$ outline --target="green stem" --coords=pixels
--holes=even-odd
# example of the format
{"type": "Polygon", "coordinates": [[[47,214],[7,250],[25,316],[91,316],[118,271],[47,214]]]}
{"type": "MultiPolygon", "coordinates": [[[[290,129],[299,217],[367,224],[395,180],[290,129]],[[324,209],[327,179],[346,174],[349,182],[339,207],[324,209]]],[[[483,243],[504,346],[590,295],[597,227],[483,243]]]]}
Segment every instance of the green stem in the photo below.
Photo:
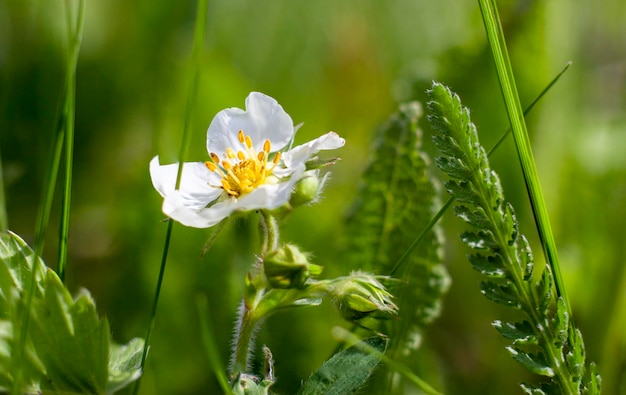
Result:
{"type": "Polygon", "coordinates": [[[65,269],[67,261],[67,243],[69,231],[69,219],[71,199],[73,156],[74,130],[75,112],[75,98],[76,70],[78,59],[79,49],[81,44],[84,18],[84,12],[85,4],[83,0],[79,1],[78,6],[78,14],[76,26],[72,26],[72,16],[70,0],[66,0],[66,9],[68,25],[68,31],[73,33],[68,34],[68,45],[69,51],[66,84],[66,99],[64,107],[65,131],[65,182],[63,196],[63,203],[60,230],[60,237],[58,257],[58,274],[62,282],[65,276],[65,269]]]}
{"type": "MultiPolygon", "coordinates": [[[[69,220],[69,191],[71,187],[71,165],[73,138],[68,142],[69,138],[68,133],[73,134],[74,108],[74,94],[76,67],[82,37],[85,5],[84,0],[78,0],[78,11],[75,27],[70,2],[65,0],[68,41],[67,51],[67,65],[63,90],[64,103],[57,127],[56,136],[51,153],[48,172],[43,194],[43,201],[39,210],[35,237],[34,256],[34,263],[43,252],[45,230],[48,222],[59,165],[63,142],[66,142],[67,157],[66,166],[66,189],[64,195],[64,204],[61,222],[69,220]]],[[[33,267],[22,317],[22,324],[15,340],[18,345],[13,355],[19,370],[15,373],[11,393],[17,395],[23,392],[22,384],[23,378],[22,364],[30,322],[30,309],[34,295],[36,271],[33,267]]],[[[67,232],[62,223],[61,242],[59,249],[59,264],[61,264],[61,257],[66,257],[66,248],[67,232]]],[[[61,271],[59,278],[63,279],[61,271]]]]}
{"type": "Polygon", "coordinates": [[[248,305],[244,299],[240,308],[238,320],[236,326],[236,334],[230,369],[231,376],[231,380],[235,378],[238,374],[247,372],[250,355],[250,351],[253,341],[253,336],[257,327],[259,320],[255,313],[256,302],[252,305],[248,305]]]}
{"type": "Polygon", "coordinates": [[[3,233],[7,232],[8,228],[8,223],[6,207],[6,203],[4,187],[4,181],[2,167],[2,162],[0,157],[0,232],[3,233]]]}
{"type": "Polygon", "coordinates": [[[499,80],[514,138],[532,209],[546,260],[551,267],[554,276],[557,295],[563,299],[566,305],[568,313],[572,318],[572,312],[563,282],[555,241],[550,224],[546,206],[541,189],[539,178],[532,152],[532,148],[530,143],[510,61],[508,55],[506,44],[495,0],[478,0],[488,39],[492,52],[499,80]]]}
{"type": "Polygon", "coordinates": [[[279,228],[278,223],[275,217],[270,213],[266,210],[261,210],[261,220],[260,225],[262,229],[262,240],[261,255],[268,253],[277,249],[279,244],[279,228]]]}
{"type": "MultiPolygon", "coordinates": [[[[188,148],[192,117],[197,97],[197,90],[200,68],[200,63],[203,44],[205,34],[208,11],[208,0],[199,0],[197,4],[197,8],[195,24],[194,41],[192,52],[192,76],[188,92],[185,115],[183,134],[179,154],[179,163],[176,181],[175,188],[179,189],[181,180],[183,164],[186,154],[188,148]]],[[[165,239],[160,268],[154,295],[150,319],[145,339],[140,366],[142,371],[145,371],[145,364],[152,334],[155,324],[157,309],[167,260],[173,225],[173,220],[169,218],[165,239]]],[[[138,395],[143,375],[137,380],[133,390],[133,395],[138,395]]]]}
{"type": "Polygon", "coordinates": [[[197,298],[197,308],[203,342],[212,372],[215,376],[224,394],[230,394],[231,392],[230,386],[224,370],[222,362],[220,358],[218,349],[210,322],[209,305],[207,297],[203,295],[197,298]]]}

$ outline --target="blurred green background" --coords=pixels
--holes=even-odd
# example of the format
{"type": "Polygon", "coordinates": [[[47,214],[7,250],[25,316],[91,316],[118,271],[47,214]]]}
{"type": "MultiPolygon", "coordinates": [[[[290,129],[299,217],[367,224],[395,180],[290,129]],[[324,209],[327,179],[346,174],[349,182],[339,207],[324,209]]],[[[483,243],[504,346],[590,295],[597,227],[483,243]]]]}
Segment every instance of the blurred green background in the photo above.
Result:
{"type": "MultiPolygon", "coordinates": [[[[424,92],[434,78],[450,86],[470,108],[484,145],[490,147],[508,125],[476,1],[210,0],[208,25],[188,160],[206,160],[205,131],[216,112],[227,107],[242,107],[249,91],[261,91],[277,99],[296,123],[304,122],[297,143],[334,129],[347,140],[322,204],[294,212],[283,228],[283,237],[312,252],[329,276],[345,274],[348,269],[338,259],[345,237],[342,223],[357,191],[360,172],[366,167],[373,131],[403,100],[425,100],[424,92]]],[[[174,161],[180,145],[190,73],[190,60],[196,2],[107,0],[87,2],[84,34],[77,71],[75,150],[68,279],[70,289],[89,288],[102,314],[109,318],[115,340],[122,342],[145,335],[166,229],[160,209],[161,199],[151,186],[147,163],[158,154],[164,163],[174,161]]],[[[596,2],[518,0],[499,4],[522,102],[527,104],[568,61],[574,61],[569,71],[527,119],[577,325],[584,334],[588,357],[598,363],[606,394],[626,393],[626,115],[626,3],[622,0],[596,2]]],[[[0,0],[0,142],[10,228],[32,243],[51,138],[60,104],[64,69],[65,18],[63,1],[0,0]]],[[[212,326],[225,364],[228,358],[232,324],[241,292],[243,276],[257,249],[256,216],[228,225],[204,260],[199,254],[211,231],[175,226],[150,354],[141,388],[143,394],[208,394],[220,392],[201,346],[195,297],[208,296],[212,326]]],[[[415,369],[429,382],[446,393],[485,394],[520,393],[518,382],[533,379],[506,354],[505,342],[489,324],[493,321],[513,314],[481,297],[478,287],[479,277],[463,257],[468,251],[459,243],[460,222],[448,214],[443,220],[447,238],[445,259],[453,280],[441,317],[429,330],[422,346],[425,364],[415,369]]],[[[328,305],[275,315],[266,322],[256,343],[266,344],[274,351],[279,393],[290,394],[336,347],[329,330],[344,323],[328,305]]],[[[524,231],[533,243],[538,262],[542,260],[513,144],[511,139],[494,154],[491,164],[500,174],[506,194],[516,208],[524,231]]],[[[44,254],[47,264],[56,268],[56,240],[61,202],[56,198],[44,254]]],[[[427,124],[423,122],[427,150],[431,149],[427,124]]]]}

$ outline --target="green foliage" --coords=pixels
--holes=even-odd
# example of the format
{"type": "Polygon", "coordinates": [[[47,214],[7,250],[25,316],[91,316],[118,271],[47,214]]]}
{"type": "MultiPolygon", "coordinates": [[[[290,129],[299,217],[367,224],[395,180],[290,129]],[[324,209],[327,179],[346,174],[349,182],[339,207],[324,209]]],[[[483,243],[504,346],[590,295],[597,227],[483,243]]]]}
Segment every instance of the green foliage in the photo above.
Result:
{"type": "MultiPolygon", "coordinates": [[[[416,237],[426,227],[434,214],[437,201],[435,188],[427,171],[428,159],[421,150],[422,133],[417,124],[422,114],[420,103],[414,102],[402,106],[378,131],[370,164],[364,172],[360,190],[347,222],[348,245],[350,261],[361,269],[392,275],[401,281],[393,292],[397,299],[400,319],[387,322],[385,331],[389,334],[391,340],[388,352],[391,359],[403,359],[409,366],[414,365],[409,351],[418,348],[421,329],[439,315],[442,295],[447,291],[450,281],[446,268],[441,264],[441,237],[437,228],[428,232],[416,243],[416,237]]],[[[389,374],[376,384],[387,389],[389,374]]]]}
{"type": "Polygon", "coordinates": [[[445,188],[460,204],[455,207],[456,214],[474,228],[472,232],[464,233],[461,238],[471,248],[479,252],[469,257],[472,267],[491,279],[481,282],[481,292],[491,300],[523,311],[529,320],[516,323],[493,322],[497,330],[514,345],[507,348],[515,360],[532,372],[550,378],[547,384],[537,387],[523,384],[524,391],[534,394],[545,393],[561,394],[598,393],[599,379],[592,364],[585,366],[584,345],[579,331],[572,325],[564,299],[553,295],[554,280],[548,266],[544,268],[539,281],[533,279],[533,258],[527,240],[518,230],[518,225],[512,206],[505,201],[497,174],[490,168],[485,151],[479,143],[476,129],[470,118],[468,109],[462,106],[459,97],[442,85],[435,82],[429,92],[429,120],[435,131],[434,141],[443,156],[436,160],[438,167],[453,178],[445,183],[445,188]]]}
{"type": "MultiPolygon", "coordinates": [[[[340,395],[347,395],[356,392],[365,382],[372,373],[380,361],[380,356],[362,349],[362,345],[356,344],[336,354],[328,360],[304,382],[298,394],[303,395],[325,394],[340,395]]],[[[388,341],[387,339],[379,336],[375,336],[361,341],[366,347],[371,348],[381,353],[385,352],[388,341]]]]}
{"type": "Polygon", "coordinates": [[[13,386],[15,377],[22,377],[21,383],[26,392],[99,394],[112,393],[140,376],[139,358],[144,342],[140,339],[134,339],[126,345],[118,345],[111,342],[108,322],[97,315],[94,301],[86,290],[81,291],[77,297],[73,299],[54,271],[50,270],[17,235],[10,233],[1,233],[0,241],[0,333],[0,390],[8,390],[13,386]],[[28,313],[30,321],[25,339],[21,339],[21,332],[24,325],[23,314],[25,296],[30,286],[34,286],[32,304],[28,313]],[[14,354],[21,340],[26,344],[24,358],[14,354]]]}

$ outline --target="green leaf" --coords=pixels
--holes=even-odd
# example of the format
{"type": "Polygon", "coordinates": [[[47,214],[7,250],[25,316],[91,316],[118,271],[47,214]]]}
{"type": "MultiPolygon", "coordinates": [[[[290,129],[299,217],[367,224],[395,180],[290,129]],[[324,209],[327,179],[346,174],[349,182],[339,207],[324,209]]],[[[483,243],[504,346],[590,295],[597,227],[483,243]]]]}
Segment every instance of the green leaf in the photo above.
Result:
{"type": "Polygon", "coordinates": [[[134,338],[129,343],[122,345],[111,342],[110,349],[110,357],[108,367],[108,375],[106,392],[110,394],[118,390],[123,388],[141,376],[141,360],[144,344],[144,340],[139,338],[134,338]]]}
{"type": "Polygon", "coordinates": [[[514,345],[525,345],[532,344],[534,345],[538,343],[532,324],[526,320],[521,322],[514,323],[504,322],[497,320],[492,323],[492,324],[504,338],[511,340],[514,345]]]}
{"type": "Polygon", "coordinates": [[[519,298],[512,283],[506,282],[500,284],[490,281],[482,281],[480,284],[481,291],[485,297],[497,303],[502,304],[517,309],[523,308],[519,301],[519,298]]]}
{"type": "MultiPolygon", "coordinates": [[[[380,361],[379,356],[362,350],[358,344],[336,354],[328,360],[304,382],[298,393],[301,395],[315,395],[319,394],[332,395],[346,395],[355,393],[365,382],[372,373],[380,361]]],[[[375,336],[362,341],[362,343],[382,353],[386,350],[388,339],[379,336],[375,336]]]]}
{"type": "Polygon", "coordinates": [[[549,377],[553,377],[554,373],[553,369],[549,366],[543,353],[539,352],[535,354],[527,352],[516,347],[507,347],[507,350],[511,353],[512,357],[527,369],[532,372],[536,374],[549,377]]]}
{"type": "Polygon", "coordinates": [[[33,314],[30,326],[30,334],[36,353],[46,370],[41,386],[45,390],[91,394],[102,394],[106,387],[109,350],[109,330],[107,322],[98,318],[93,300],[85,290],[74,300],[53,271],[48,271],[45,286],[44,298],[33,300],[33,314]]]}
{"type": "Polygon", "coordinates": [[[584,374],[585,351],[581,333],[578,329],[569,326],[569,349],[566,355],[566,358],[569,369],[572,373],[572,378],[574,382],[579,382],[584,374]]]}
{"type": "MultiPolygon", "coordinates": [[[[430,220],[435,215],[438,204],[437,191],[428,170],[429,159],[422,149],[422,132],[417,125],[422,113],[420,103],[412,102],[401,106],[399,112],[395,113],[377,131],[370,163],[364,173],[357,201],[353,205],[346,222],[347,246],[347,260],[352,268],[382,274],[388,274],[400,280],[400,285],[392,289],[399,308],[399,319],[385,322],[377,329],[389,335],[391,340],[388,351],[390,358],[401,361],[409,366],[415,366],[415,356],[413,352],[420,344],[414,340],[421,337],[421,329],[440,315],[442,297],[449,287],[450,279],[441,257],[441,233],[438,227],[431,228],[430,220]]],[[[374,392],[383,390],[388,385],[382,371],[374,380],[374,392]]]]}
{"type": "Polygon", "coordinates": [[[570,326],[569,314],[568,314],[566,306],[562,298],[557,298],[557,307],[556,312],[554,316],[551,321],[551,329],[554,335],[555,339],[554,343],[557,348],[561,349],[568,337],[568,333],[570,326]]]}
{"type": "Polygon", "coordinates": [[[35,260],[32,250],[15,233],[0,234],[0,281],[2,285],[0,296],[0,310],[4,313],[0,322],[0,373],[0,391],[7,390],[13,385],[13,378],[21,374],[23,391],[29,393],[38,392],[60,394],[99,394],[110,393],[137,378],[137,371],[133,372],[137,349],[141,347],[142,340],[134,340],[127,346],[111,349],[110,331],[107,321],[98,317],[93,299],[86,290],[82,290],[74,300],[54,271],[48,269],[40,259],[35,260]],[[34,271],[33,297],[29,312],[29,325],[26,334],[24,359],[14,357],[23,324],[26,292],[31,286],[34,271]]]}
{"type": "Polygon", "coordinates": [[[473,268],[484,275],[493,278],[504,278],[508,276],[508,271],[503,265],[501,256],[497,255],[491,255],[473,254],[468,256],[468,259],[472,265],[473,268]]]}
{"type": "Polygon", "coordinates": [[[524,394],[529,395],[550,395],[544,391],[540,388],[533,385],[523,383],[520,385],[524,394]]]}

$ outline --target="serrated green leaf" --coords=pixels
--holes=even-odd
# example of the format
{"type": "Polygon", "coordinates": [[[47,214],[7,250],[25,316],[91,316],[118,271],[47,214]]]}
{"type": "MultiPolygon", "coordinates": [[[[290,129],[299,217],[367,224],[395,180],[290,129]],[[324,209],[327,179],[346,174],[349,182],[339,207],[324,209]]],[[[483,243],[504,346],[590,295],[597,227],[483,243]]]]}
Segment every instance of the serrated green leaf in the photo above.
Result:
{"type": "Polygon", "coordinates": [[[534,345],[538,343],[534,328],[530,322],[525,321],[513,323],[505,322],[498,320],[492,323],[492,324],[504,338],[511,340],[514,345],[527,345],[531,344],[534,345]]]}
{"type": "MultiPolygon", "coordinates": [[[[402,282],[393,290],[399,309],[399,319],[380,323],[377,329],[390,335],[391,341],[388,351],[390,357],[411,365],[414,354],[410,352],[419,346],[419,342],[415,342],[421,328],[439,316],[442,296],[449,287],[450,279],[446,269],[441,263],[441,234],[437,226],[426,233],[415,246],[416,237],[428,226],[437,206],[437,193],[427,169],[429,160],[421,148],[423,135],[417,125],[421,112],[420,103],[410,103],[400,107],[400,111],[393,115],[377,130],[371,161],[364,173],[358,197],[347,219],[346,234],[349,235],[346,259],[352,267],[383,274],[391,274],[402,282]]],[[[385,389],[387,377],[380,373],[374,380],[374,391],[385,389]]]]}
{"type": "Polygon", "coordinates": [[[522,383],[520,385],[524,394],[529,395],[550,395],[544,391],[540,388],[530,384],[522,383]]]}
{"type": "Polygon", "coordinates": [[[514,359],[527,369],[532,372],[539,375],[550,377],[554,377],[554,371],[548,364],[543,353],[542,352],[534,353],[527,352],[516,347],[507,347],[507,349],[511,354],[514,359]]]}
{"type": "Polygon", "coordinates": [[[551,321],[551,329],[554,335],[555,341],[554,343],[557,348],[561,349],[563,345],[567,339],[570,325],[569,314],[567,311],[567,307],[563,300],[559,297],[557,301],[556,307],[557,306],[555,314],[551,321]]]}
{"type": "MultiPolygon", "coordinates": [[[[35,260],[33,252],[20,237],[12,233],[0,234],[0,305],[4,315],[0,321],[0,385],[0,391],[10,390],[17,373],[22,375],[22,389],[27,393],[76,394],[104,394],[108,386],[110,357],[110,333],[107,321],[99,318],[96,312],[94,301],[86,290],[81,291],[74,300],[54,271],[48,269],[40,259],[35,260]],[[15,358],[13,354],[23,323],[26,296],[33,278],[33,270],[35,270],[32,305],[29,312],[30,319],[23,359],[15,358]]],[[[119,363],[120,354],[115,354],[119,363]]],[[[125,379],[126,384],[132,380],[125,379]]]]}
{"type": "MultiPolygon", "coordinates": [[[[454,207],[455,214],[460,218],[475,228],[479,228],[481,232],[487,232],[492,235],[493,234],[492,230],[493,228],[492,224],[489,218],[482,207],[477,207],[471,208],[467,206],[463,205],[459,205],[454,207]]],[[[491,235],[490,240],[492,242],[491,246],[493,246],[493,237],[491,235]]]]}
{"type": "Polygon", "coordinates": [[[482,281],[480,284],[481,291],[485,297],[497,303],[505,305],[513,308],[520,309],[522,306],[515,290],[511,283],[507,282],[499,284],[491,281],[482,281]]]}
{"type": "Polygon", "coordinates": [[[144,344],[144,340],[139,338],[134,338],[128,343],[123,345],[111,343],[110,350],[110,357],[108,367],[108,375],[106,392],[110,394],[126,386],[137,379],[141,374],[141,360],[144,344]]]}
{"type": "Polygon", "coordinates": [[[468,256],[468,258],[473,268],[482,274],[492,278],[506,278],[508,274],[508,270],[506,268],[502,263],[502,259],[500,255],[491,255],[473,254],[468,256]]]}
{"type": "Polygon", "coordinates": [[[585,354],[584,345],[582,339],[582,335],[579,330],[570,326],[569,328],[568,339],[569,344],[568,351],[566,355],[566,359],[569,370],[572,375],[573,382],[580,382],[584,372],[585,354]]]}
{"type": "Polygon", "coordinates": [[[601,386],[601,380],[600,376],[597,371],[595,363],[590,363],[589,367],[583,379],[582,384],[582,395],[596,395],[600,394],[601,386]]]}
{"type": "Polygon", "coordinates": [[[553,284],[551,272],[548,266],[546,266],[543,271],[542,276],[540,280],[535,287],[535,291],[537,298],[540,302],[540,310],[546,317],[548,314],[548,309],[552,299],[552,286],[553,284]]]}
{"type": "MultiPolygon", "coordinates": [[[[379,356],[363,351],[357,344],[347,349],[336,354],[328,360],[304,382],[298,393],[301,395],[315,395],[319,394],[332,395],[346,395],[355,393],[365,382],[372,373],[380,361],[379,356]]],[[[373,348],[379,352],[384,353],[386,349],[388,341],[384,337],[376,336],[361,341],[366,345],[373,348]]]]}
{"type": "Polygon", "coordinates": [[[101,394],[105,392],[107,377],[107,368],[109,357],[109,330],[107,322],[98,318],[93,301],[85,290],[75,301],[52,270],[48,272],[45,282],[44,298],[33,300],[33,314],[30,326],[30,333],[36,353],[46,370],[44,377],[41,382],[42,390],[91,394],[101,394]]]}

